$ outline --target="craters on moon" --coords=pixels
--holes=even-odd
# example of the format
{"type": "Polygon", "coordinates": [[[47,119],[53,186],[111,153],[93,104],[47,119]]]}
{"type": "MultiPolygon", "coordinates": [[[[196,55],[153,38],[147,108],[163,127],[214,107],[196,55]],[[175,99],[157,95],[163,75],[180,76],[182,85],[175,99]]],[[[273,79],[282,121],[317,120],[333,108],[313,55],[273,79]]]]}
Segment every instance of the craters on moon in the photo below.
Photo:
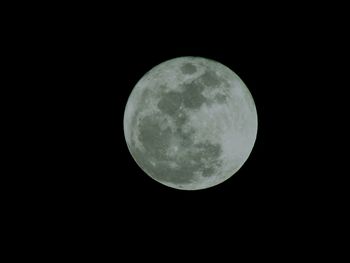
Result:
{"type": "MultiPolygon", "coordinates": [[[[213,106],[226,105],[230,99],[230,85],[228,79],[222,75],[210,63],[206,65],[203,58],[199,64],[195,59],[185,59],[183,63],[176,63],[170,67],[168,63],[163,77],[162,68],[158,66],[156,75],[152,80],[152,71],[147,74],[147,83],[140,82],[135,88],[143,87],[142,97],[130,97],[128,102],[134,110],[131,115],[130,127],[126,127],[130,131],[130,137],[126,136],[129,149],[135,160],[142,169],[154,179],[166,185],[176,188],[189,190],[206,188],[214,185],[228,178],[223,167],[227,162],[227,157],[220,139],[221,134],[216,134],[217,140],[207,136],[202,136],[207,132],[202,132],[203,125],[194,124],[192,120],[197,113],[202,111],[205,105],[207,111],[213,106]],[[178,72],[173,74],[168,75],[170,71],[178,72]]],[[[201,114],[201,122],[209,128],[217,126],[218,121],[201,114]],[[216,125],[208,125],[214,121],[216,125]]],[[[129,110],[127,105],[126,112],[129,110]]],[[[221,119],[225,120],[226,116],[221,119]]]]}
{"type": "Polygon", "coordinates": [[[196,72],[197,70],[195,66],[192,64],[190,63],[186,63],[181,66],[181,70],[183,74],[192,74],[196,72]]]}
{"type": "Polygon", "coordinates": [[[204,84],[204,85],[209,86],[216,86],[220,84],[221,82],[218,77],[216,73],[213,71],[207,70],[202,76],[201,78],[204,84]]]}
{"type": "MultiPolygon", "coordinates": [[[[139,132],[138,140],[141,142],[146,152],[141,152],[137,149],[135,153],[137,161],[142,162],[142,167],[157,180],[174,184],[184,185],[195,182],[196,178],[213,176],[217,174],[219,170],[221,162],[219,158],[221,154],[221,146],[205,140],[201,143],[195,143],[193,137],[196,132],[195,128],[186,129],[184,124],[188,124],[188,118],[192,111],[197,110],[205,103],[212,103],[202,94],[206,87],[216,86],[220,83],[215,73],[207,71],[199,78],[179,85],[178,91],[167,91],[166,83],[159,86],[158,100],[154,99],[153,103],[156,105],[157,114],[151,114],[140,119],[137,128],[139,132]],[[161,128],[164,121],[163,116],[167,116],[169,121],[168,128],[161,128]]],[[[182,68],[187,74],[194,73],[197,69],[191,64],[185,64],[182,68]]]]}
{"type": "Polygon", "coordinates": [[[174,131],[170,129],[161,130],[158,120],[159,115],[151,116],[143,118],[139,124],[140,134],[139,140],[143,143],[144,151],[134,147],[134,152],[135,158],[145,171],[151,175],[155,179],[161,182],[182,185],[193,183],[196,178],[200,176],[207,177],[214,175],[216,171],[220,166],[221,162],[218,158],[221,153],[221,146],[217,144],[213,144],[209,142],[198,143],[194,143],[193,138],[195,131],[185,132],[181,131],[181,125],[174,131]]]}

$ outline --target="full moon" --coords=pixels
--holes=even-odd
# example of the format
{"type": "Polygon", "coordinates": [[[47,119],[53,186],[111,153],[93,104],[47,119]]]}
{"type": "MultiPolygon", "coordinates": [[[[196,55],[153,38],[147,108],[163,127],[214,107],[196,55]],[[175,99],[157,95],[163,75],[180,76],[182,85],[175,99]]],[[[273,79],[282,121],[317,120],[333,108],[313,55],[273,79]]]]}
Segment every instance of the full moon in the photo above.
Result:
{"type": "Polygon", "coordinates": [[[129,150],[133,158],[142,170],[149,176],[161,184],[174,188],[184,190],[196,190],[208,188],[222,183],[236,173],[242,166],[248,158],[253,148],[257,133],[257,114],[255,104],[250,92],[244,83],[231,69],[216,61],[199,57],[178,57],[164,62],[154,67],[141,78],[133,89],[128,99],[124,114],[124,135],[129,150]]]}

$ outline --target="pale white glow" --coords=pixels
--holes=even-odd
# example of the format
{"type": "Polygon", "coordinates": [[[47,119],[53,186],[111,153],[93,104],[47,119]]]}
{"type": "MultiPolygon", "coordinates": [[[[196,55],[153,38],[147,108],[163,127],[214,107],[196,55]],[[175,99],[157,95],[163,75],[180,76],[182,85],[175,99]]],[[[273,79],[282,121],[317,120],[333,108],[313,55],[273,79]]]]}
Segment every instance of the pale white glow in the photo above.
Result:
{"type": "Polygon", "coordinates": [[[163,184],[177,189],[190,190],[204,189],[221,183],[236,173],[248,158],[253,148],[257,132],[257,113],[253,99],[248,89],[240,78],[231,70],[225,66],[215,61],[197,57],[180,57],[162,63],[150,70],[135,86],[127,102],[124,117],[124,131],[127,144],[131,154],[137,163],[150,177],[163,184]]]}

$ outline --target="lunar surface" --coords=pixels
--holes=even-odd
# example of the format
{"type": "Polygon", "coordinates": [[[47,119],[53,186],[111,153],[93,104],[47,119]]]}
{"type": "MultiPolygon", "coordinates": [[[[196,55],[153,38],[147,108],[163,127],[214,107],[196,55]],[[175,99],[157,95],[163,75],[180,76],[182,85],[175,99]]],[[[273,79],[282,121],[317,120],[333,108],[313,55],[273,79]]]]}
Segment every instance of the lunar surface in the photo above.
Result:
{"type": "Polygon", "coordinates": [[[132,91],[127,102],[124,115],[124,132],[127,145],[132,157],[145,173],[155,180],[169,187],[185,190],[195,190],[209,188],[225,181],[238,171],[250,155],[255,142],[257,131],[257,114],[254,101],[248,89],[240,78],[231,70],[219,62],[199,57],[178,57],[164,62],[153,68],[140,79],[132,91]]]}

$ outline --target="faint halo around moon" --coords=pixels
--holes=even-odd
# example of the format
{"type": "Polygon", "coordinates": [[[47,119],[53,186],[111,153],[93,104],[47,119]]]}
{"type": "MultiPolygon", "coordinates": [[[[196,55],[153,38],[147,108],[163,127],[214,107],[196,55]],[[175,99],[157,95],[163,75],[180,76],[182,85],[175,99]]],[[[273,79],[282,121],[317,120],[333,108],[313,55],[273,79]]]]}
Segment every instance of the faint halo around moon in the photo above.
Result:
{"type": "Polygon", "coordinates": [[[208,188],[220,184],[236,173],[248,158],[255,143],[257,132],[257,114],[254,101],[248,89],[241,79],[231,70],[222,64],[213,60],[199,57],[178,57],[164,62],[154,67],[139,80],[129,96],[124,113],[124,135],[129,150],[133,158],[142,170],[153,179],[169,187],[185,190],[195,190],[208,188]]]}

